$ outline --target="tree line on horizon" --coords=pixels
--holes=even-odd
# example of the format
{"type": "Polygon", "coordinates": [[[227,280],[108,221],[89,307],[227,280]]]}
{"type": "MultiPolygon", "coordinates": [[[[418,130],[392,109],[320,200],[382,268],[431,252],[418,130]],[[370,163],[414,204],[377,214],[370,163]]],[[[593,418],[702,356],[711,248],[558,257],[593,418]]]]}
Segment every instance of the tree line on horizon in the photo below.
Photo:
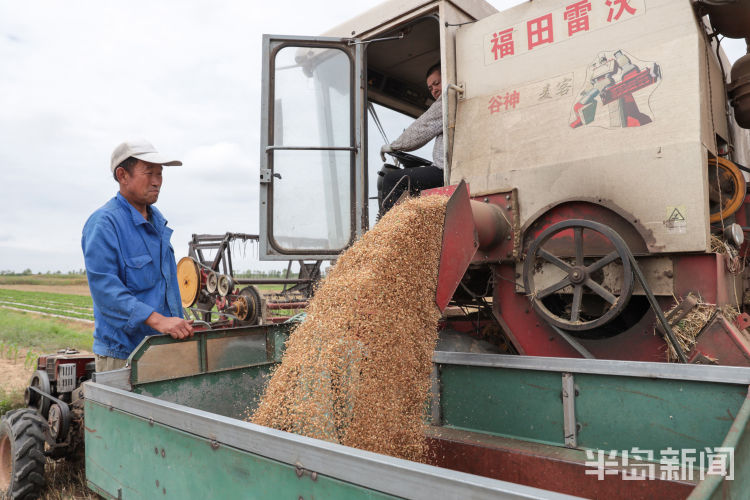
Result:
{"type": "MultiPolygon", "coordinates": [[[[41,276],[48,276],[52,275],[57,276],[86,276],[86,269],[71,270],[65,273],[59,270],[53,271],[48,270],[45,272],[33,272],[29,267],[20,272],[12,270],[0,270],[0,276],[32,276],[36,275],[41,276]]],[[[244,278],[278,278],[286,276],[286,270],[274,269],[276,270],[248,270],[239,273],[235,273],[235,277],[244,278]]],[[[290,272],[290,278],[296,278],[299,274],[296,272],[290,272]]]]}

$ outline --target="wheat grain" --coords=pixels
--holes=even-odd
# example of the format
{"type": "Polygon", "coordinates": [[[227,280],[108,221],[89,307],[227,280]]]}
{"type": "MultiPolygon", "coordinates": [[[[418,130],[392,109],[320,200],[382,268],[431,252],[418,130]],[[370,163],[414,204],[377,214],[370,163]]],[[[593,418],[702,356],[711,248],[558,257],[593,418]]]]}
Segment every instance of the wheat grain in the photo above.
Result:
{"type": "Polygon", "coordinates": [[[440,315],[435,300],[446,196],[427,196],[408,200],[392,209],[363,238],[342,254],[308,306],[306,319],[291,333],[282,362],[275,371],[251,420],[258,424],[410,460],[421,460],[425,457],[424,417],[430,384],[431,357],[437,338],[437,325],[440,315]]]}

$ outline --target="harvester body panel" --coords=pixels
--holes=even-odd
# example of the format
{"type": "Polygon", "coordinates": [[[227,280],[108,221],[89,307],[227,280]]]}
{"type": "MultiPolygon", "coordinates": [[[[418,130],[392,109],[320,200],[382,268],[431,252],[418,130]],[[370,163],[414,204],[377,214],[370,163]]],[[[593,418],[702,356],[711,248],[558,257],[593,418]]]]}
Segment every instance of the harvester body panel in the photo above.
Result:
{"type": "MultiPolygon", "coordinates": [[[[603,2],[585,2],[581,13],[558,1],[544,0],[526,3],[481,20],[457,33],[457,81],[466,88],[459,101],[450,182],[466,179],[475,195],[518,187],[521,227],[526,227],[554,205],[573,200],[584,200],[610,208],[636,226],[651,253],[706,251],[708,245],[707,152],[717,149],[711,131],[728,138],[723,99],[714,99],[714,120],[709,116],[704,52],[706,48],[689,4],[679,0],[642,0],[626,2],[629,8],[618,14],[603,2]]],[[[712,65],[713,95],[723,96],[721,73],[712,65]]]]}

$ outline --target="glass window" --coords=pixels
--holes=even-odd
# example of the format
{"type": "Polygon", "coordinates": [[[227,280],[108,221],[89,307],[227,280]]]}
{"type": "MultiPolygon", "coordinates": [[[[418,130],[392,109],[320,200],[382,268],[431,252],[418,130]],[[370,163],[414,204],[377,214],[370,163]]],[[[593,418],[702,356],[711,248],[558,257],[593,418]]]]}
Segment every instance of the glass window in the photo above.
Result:
{"type": "MultiPolygon", "coordinates": [[[[273,174],[272,201],[272,234],[277,247],[287,252],[314,250],[335,251],[344,248],[352,239],[352,219],[351,187],[354,153],[349,150],[281,150],[272,151],[273,174]]],[[[274,72],[274,124],[271,142],[273,146],[312,148],[353,146],[351,62],[349,56],[337,48],[284,47],[276,53],[274,72]]]]}
{"type": "MultiPolygon", "coordinates": [[[[386,143],[371,116],[368,115],[368,146],[367,150],[368,168],[368,214],[370,228],[374,225],[378,211],[377,189],[378,173],[383,164],[380,155],[380,149],[386,143]]],[[[374,108],[386,135],[389,143],[395,140],[415,119],[407,115],[383,106],[373,103],[374,108]]],[[[434,143],[434,139],[420,148],[409,153],[433,161],[432,152],[434,143]]],[[[393,159],[386,154],[386,163],[394,164],[393,159]]]]}
{"type": "Polygon", "coordinates": [[[338,49],[299,47],[285,47],[278,51],[275,61],[274,84],[274,136],[271,143],[276,146],[343,147],[352,146],[351,101],[351,63],[347,54],[338,49]]]}
{"type": "Polygon", "coordinates": [[[274,170],[273,193],[273,235],[277,244],[284,250],[302,249],[319,250],[334,250],[344,248],[351,238],[350,168],[352,152],[346,151],[287,151],[281,150],[274,153],[274,170]]]}

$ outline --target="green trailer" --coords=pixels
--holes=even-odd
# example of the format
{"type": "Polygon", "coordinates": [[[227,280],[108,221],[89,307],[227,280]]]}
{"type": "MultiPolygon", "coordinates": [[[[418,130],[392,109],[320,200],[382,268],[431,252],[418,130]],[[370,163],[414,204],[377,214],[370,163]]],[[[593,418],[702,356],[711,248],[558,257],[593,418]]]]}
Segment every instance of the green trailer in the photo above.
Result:
{"type": "Polygon", "coordinates": [[[164,336],[147,338],[131,356],[129,368],[97,374],[85,387],[86,476],[89,488],[106,498],[544,498],[747,498],[750,490],[748,429],[750,368],[559,358],[544,358],[438,351],[433,355],[432,394],[425,414],[430,455],[428,464],[407,461],[259,426],[246,421],[275,365],[280,362],[290,325],[275,325],[207,331],[183,342],[164,336]]]}

